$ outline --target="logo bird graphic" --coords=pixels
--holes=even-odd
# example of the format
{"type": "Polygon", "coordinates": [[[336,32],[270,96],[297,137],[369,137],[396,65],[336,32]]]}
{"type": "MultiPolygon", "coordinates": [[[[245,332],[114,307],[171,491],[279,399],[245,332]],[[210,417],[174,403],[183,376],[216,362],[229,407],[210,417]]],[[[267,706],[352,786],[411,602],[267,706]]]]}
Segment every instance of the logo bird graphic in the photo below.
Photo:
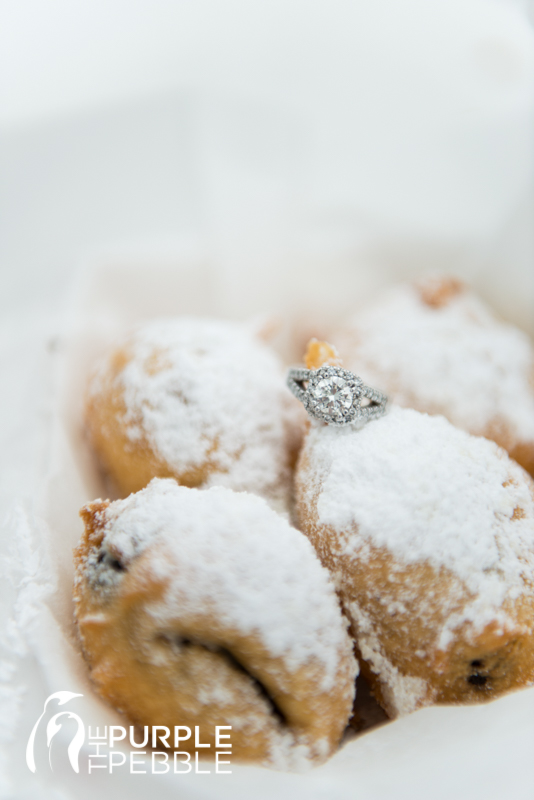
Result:
{"type": "MultiPolygon", "coordinates": [[[[49,762],[51,767],[51,746],[53,738],[58,731],[61,730],[61,725],[57,723],[57,719],[64,716],[71,719],[75,719],[78,725],[77,730],[68,748],[68,757],[74,772],[79,773],[79,765],[78,761],[79,753],[85,738],[85,727],[83,722],[78,715],[69,711],[64,711],[56,714],[49,720],[46,730],[47,736],[47,745],[49,749],[49,762]]],[[[57,700],[59,706],[63,705],[75,697],[81,697],[84,695],[66,691],[60,691],[49,696],[45,702],[43,711],[34,726],[29,738],[26,750],[26,760],[28,768],[35,774],[36,769],[34,753],[34,746],[36,733],[40,722],[47,710],[48,703],[53,700],[57,700]]]]}

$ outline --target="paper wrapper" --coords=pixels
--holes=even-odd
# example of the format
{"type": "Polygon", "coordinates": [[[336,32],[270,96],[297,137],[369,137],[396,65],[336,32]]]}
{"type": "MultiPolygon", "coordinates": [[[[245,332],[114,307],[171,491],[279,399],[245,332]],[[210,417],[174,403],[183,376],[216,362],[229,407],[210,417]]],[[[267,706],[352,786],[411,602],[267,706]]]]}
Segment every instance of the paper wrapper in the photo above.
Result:
{"type": "MultiPolygon", "coordinates": [[[[3,784],[0,795],[12,798],[143,798],[151,791],[161,798],[330,798],[490,798],[499,797],[530,798],[534,781],[534,689],[521,691],[484,706],[428,708],[350,738],[329,762],[305,774],[288,774],[231,763],[232,774],[215,774],[213,762],[205,762],[206,774],[152,774],[149,755],[145,774],[131,774],[128,766],[87,772],[88,754],[95,751],[86,741],[80,754],[80,773],[75,773],[67,758],[67,746],[75,731],[74,722],[66,719],[54,742],[53,772],[48,764],[44,724],[35,737],[36,772],[29,771],[25,757],[26,743],[48,696],[64,690],[82,695],[68,705],[92,728],[128,723],[97,697],[91,685],[74,631],[71,589],[73,577],[72,551],[83,529],[78,508],[105,492],[82,432],[82,395],[92,363],[119,333],[139,320],[175,313],[230,316],[251,317],[262,309],[245,279],[240,293],[223,291],[220,273],[203,257],[180,258],[168,265],[109,266],[90,268],[79,280],[73,292],[66,323],[28,316],[4,330],[2,359],[7,401],[2,459],[5,475],[2,492],[5,528],[2,550],[5,559],[3,595],[6,606],[3,637],[2,700],[3,784]]],[[[277,278],[264,306],[272,316],[257,319],[260,327],[279,319],[275,342],[287,361],[299,358],[305,338],[337,318],[335,293],[330,286],[312,320],[305,298],[318,293],[300,290],[322,276],[318,265],[294,270],[291,281],[277,278]]],[[[342,296],[364,297],[373,278],[356,271],[344,275],[342,296]]]]}

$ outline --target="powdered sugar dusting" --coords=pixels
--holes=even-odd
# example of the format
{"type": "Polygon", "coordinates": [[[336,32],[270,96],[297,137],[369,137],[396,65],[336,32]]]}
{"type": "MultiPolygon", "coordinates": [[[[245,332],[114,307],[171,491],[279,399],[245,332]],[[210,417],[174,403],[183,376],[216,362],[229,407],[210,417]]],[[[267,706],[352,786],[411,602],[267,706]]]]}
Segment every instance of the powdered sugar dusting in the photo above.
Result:
{"type": "MultiPolygon", "coordinates": [[[[345,553],[361,560],[366,558],[368,545],[386,549],[403,564],[427,562],[437,569],[445,567],[476,597],[451,624],[455,627],[468,620],[477,630],[497,616],[505,598],[514,599],[534,582],[534,505],[531,479],[494,443],[456,429],[442,417],[433,417],[408,409],[392,407],[389,414],[358,431],[320,426],[312,428],[305,446],[309,472],[303,481],[311,495],[318,491],[317,510],[320,522],[340,532],[349,532],[344,541],[345,553]]],[[[444,631],[443,645],[451,633],[444,631]]]]}
{"type": "MultiPolygon", "coordinates": [[[[226,485],[237,490],[243,489],[260,493],[275,492],[288,478],[288,465],[291,431],[299,407],[286,389],[280,365],[274,353],[251,334],[246,326],[235,323],[196,318],[178,318],[153,322],[138,329],[125,344],[130,359],[118,376],[127,410],[124,418],[129,438],[134,442],[143,436],[147,438],[157,455],[177,474],[210,463],[210,475],[205,485],[226,485]]],[[[108,368],[106,363],[92,381],[91,394],[96,395],[101,391],[101,378],[108,368]]]]}
{"type": "MultiPolygon", "coordinates": [[[[126,565],[150,545],[153,555],[149,564],[154,576],[169,578],[168,587],[162,600],[150,607],[151,614],[162,622],[183,615],[213,612],[219,622],[244,634],[256,634],[273,657],[283,657],[291,672],[308,663],[316,663],[321,669],[321,689],[327,691],[334,685],[341,658],[350,654],[350,642],[336,596],[327,572],[320,564],[309,541],[278,515],[259,497],[218,487],[203,491],[178,486],[174,480],[154,479],[145,490],[110,505],[105,511],[103,550],[114,554],[126,565]]],[[[90,554],[86,566],[94,575],[106,566],[90,554]]],[[[119,582],[121,574],[114,572],[114,579],[119,582]]]]}
{"type": "Polygon", "coordinates": [[[484,435],[492,425],[503,425],[521,441],[534,440],[534,389],[532,384],[534,367],[534,350],[527,335],[510,325],[498,321],[487,307],[470,291],[461,291],[440,307],[433,307],[422,302],[419,290],[411,286],[399,286],[376,306],[360,314],[352,320],[347,333],[334,337],[347,366],[366,381],[388,392],[396,403],[432,413],[443,413],[453,423],[474,433],[484,435]]]}
{"type": "Polygon", "coordinates": [[[270,764],[274,769],[299,773],[305,772],[318,763],[325,760],[331,752],[331,746],[326,737],[312,742],[307,738],[288,731],[271,735],[269,759],[270,764]]]}

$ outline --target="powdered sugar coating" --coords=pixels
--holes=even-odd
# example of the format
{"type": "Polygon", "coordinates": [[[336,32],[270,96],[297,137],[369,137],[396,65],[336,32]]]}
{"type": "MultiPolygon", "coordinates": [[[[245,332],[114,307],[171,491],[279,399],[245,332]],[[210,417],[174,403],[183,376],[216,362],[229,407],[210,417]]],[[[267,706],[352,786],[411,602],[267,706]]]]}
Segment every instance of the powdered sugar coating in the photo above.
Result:
{"type": "Polygon", "coordinates": [[[311,428],[305,447],[307,473],[299,479],[306,488],[309,504],[316,493],[319,522],[345,534],[344,553],[360,560],[368,558],[368,545],[387,549],[401,564],[428,563],[438,570],[448,569],[475,598],[460,613],[450,618],[447,629],[441,632],[440,648],[446,646],[452,630],[467,622],[476,630],[481,630],[488,621],[499,617],[504,600],[516,598],[534,585],[534,504],[531,481],[523,470],[492,442],[456,429],[442,417],[433,417],[408,409],[392,407],[389,414],[358,431],[319,426],[311,428]]]}
{"type": "Polygon", "coordinates": [[[431,413],[443,413],[451,422],[475,434],[486,435],[490,429],[505,428],[508,435],[523,441],[534,441],[534,350],[528,336],[514,326],[498,321],[488,307],[469,290],[460,291],[438,308],[422,302],[420,290],[414,286],[400,286],[391,291],[382,301],[352,319],[346,331],[334,338],[344,358],[345,366],[354,371],[366,381],[385,390],[396,403],[431,413]]]}
{"type": "MultiPolygon", "coordinates": [[[[260,498],[246,493],[236,493],[221,487],[200,491],[179,486],[171,479],[154,479],[145,490],[110,505],[105,512],[103,551],[113,553],[125,566],[151,546],[153,554],[149,567],[154,578],[169,578],[164,598],[150,606],[150,613],[163,624],[180,615],[212,613],[220,623],[244,634],[256,634],[273,657],[282,657],[290,670],[295,671],[303,664],[316,663],[321,670],[321,690],[328,691],[335,683],[341,658],[350,657],[351,646],[337,598],[327,571],[320,564],[310,543],[260,498]]],[[[86,562],[87,577],[93,586],[108,592],[108,583],[99,579],[99,571],[105,571],[105,564],[92,552],[86,562]]],[[[111,571],[113,581],[120,583],[121,573],[111,571]]]]}
{"type": "MultiPolygon", "coordinates": [[[[116,378],[126,407],[122,420],[132,444],[145,437],[158,458],[178,475],[210,462],[210,473],[204,485],[225,485],[235,489],[266,494],[280,492],[280,486],[289,479],[289,455],[298,407],[286,388],[281,367],[274,353],[250,332],[245,324],[197,318],[178,318],[154,321],[137,329],[124,344],[129,359],[116,378]]],[[[97,398],[109,368],[106,361],[95,376],[90,387],[90,395],[97,398]]]]}

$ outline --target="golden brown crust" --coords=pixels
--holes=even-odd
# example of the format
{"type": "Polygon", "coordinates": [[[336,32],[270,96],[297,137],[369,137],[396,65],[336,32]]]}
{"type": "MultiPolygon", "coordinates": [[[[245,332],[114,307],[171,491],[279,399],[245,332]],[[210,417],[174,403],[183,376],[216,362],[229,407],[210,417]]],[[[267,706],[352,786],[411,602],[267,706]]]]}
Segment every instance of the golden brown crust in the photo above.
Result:
{"type": "Polygon", "coordinates": [[[433,277],[428,277],[414,284],[420,293],[421,300],[428,306],[436,309],[444,307],[454,298],[466,290],[466,285],[460,280],[451,276],[435,276],[433,277]]]}
{"type": "Polygon", "coordinates": [[[509,450],[510,457],[514,459],[518,463],[531,475],[534,476],[534,442],[519,442],[510,447],[509,450]]]}
{"type": "MultiPolygon", "coordinates": [[[[138,436],[134,441],[129,435],[129,428],[140,420],[131,419],[129,423],[125,422],[128,412],[119,378],[121,373],[132,357],[127,347],[119,347],[110,359],[108,369],[101,379],[99,394],[89,393],[86,403],[86,428],[102,469],[110,477],[123,497],[142,489],[155,477],[176,479],[180,484],[193,488],[205,483],[215,468],[209,456],[217,450],[217,440],[213,441],[208,451],[208,458],[201,464],[189,469],[180,471],[171,468],[163,459],[159,457],[145,435],[138,436]]],[[[152,365],[148,365],[150,374],[155,374],[163,365],[154,353],[152,365]]]]}
{"type": "Polygon", "coordinates": [[[342,362],[335,347],[324,341],[320,341],[313,338],[308,343],[304,361],[307,369],[317,369],[324,365],[341,366],[342,362]]]}

